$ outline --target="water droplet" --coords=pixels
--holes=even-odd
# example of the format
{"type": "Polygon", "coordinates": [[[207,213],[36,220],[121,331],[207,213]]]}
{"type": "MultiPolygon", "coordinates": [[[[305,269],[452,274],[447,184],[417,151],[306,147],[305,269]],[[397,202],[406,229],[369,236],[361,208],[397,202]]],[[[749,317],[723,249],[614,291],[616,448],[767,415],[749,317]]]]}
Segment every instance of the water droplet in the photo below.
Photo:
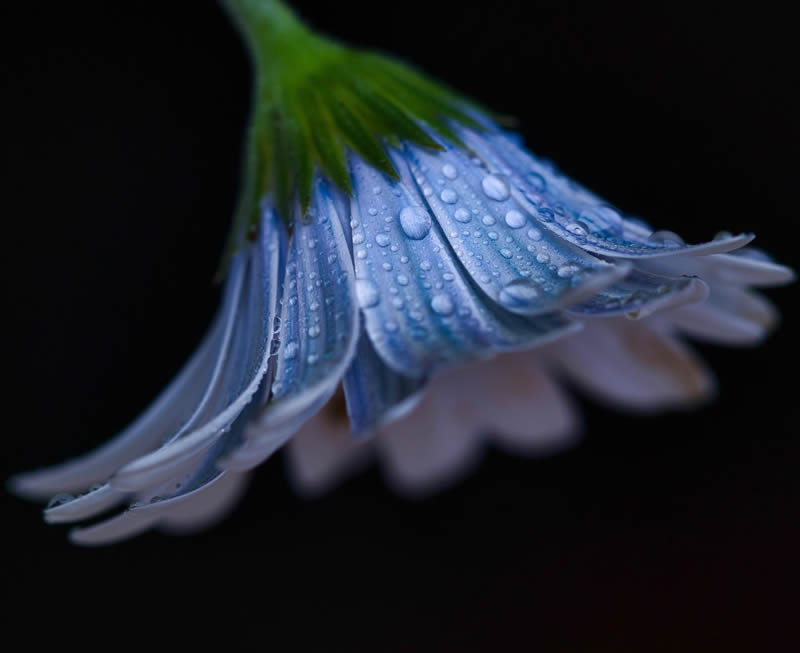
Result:
{"type": "Polygon", "coordinates": [[[536,192],[540,193],[545,190],[547,185],[545,180],[542,175],[535,172],[530,172],[527,176],[528,181],[534,190],[536,192]]]}
{"type": "Polygon", "coordinates": [[[420,263],[420,267],[423,271],[427,271],[431,270],[432,266],[430,262],[426,261],[424,261],[420,263]]]}
{"type": "Polygon", "coordinates": [[[568,223],[566,227],[569,232],[575,235],[584,237],[588,235],[589,230],[585,224],[579,221],[568,223]]]}
{"type": "Polygon", "coordinates": [[[368,308],[376,306],[380,300],[380,296],[378,288],[372,281],[365,279],[356,279],[356,293],[359,304],[364,308],[368,308]]]}
{"type": "Polygon", "coordinates": [[[390,242],[390,239],[388,235],[384,233],[380,233],[375,236],[376,243],[380,246],[384,247],[388,246],[390,242]]]}
{"type": "Polygon", "coordinates": [[[365,239],[363,233],[359,232],[353,234],[352,240],[353,244],[358,245],[363,243],[365,239]]]}
{"type": "Polygon", "coordinates": [[[358,250],[357,249],[356,256],[357,258],[362,260],[367,258],[367,254],[366,250],[362,249],[358,250]]]}
{"type": "Polygon", "coordinates": [[[559,267],[557,271],[558,276],[562,278],[568,278],[573,276],[581,270],[576,265],[567,264],[559,267]]]}
{"type": "Polygon", "coordinates": [[[532,227],[527,232],[528,238],[534,241],[538,241],[542,239],[542,234],[540,230],[532,227]]]}
{"type": "Polygon", "coordinates": [[[320,333],[320,327],[317,325],[312,325],[312,326],[308,328],[308,333],[309,337],[314,338],[318,337],[320,333]]]}
{"type": "Polygon", "coordinates": [[[525,216],[520,212],[516,210],[512,209],[507,212],[505,216],[505,221],[508,226],[514,229],[520,228],[524,226],[526,222],[525,216]]]}
{"type": "Polygon", "coordinates": [[[540,294],[539,286],[533,281],[529,279],[518,279],[509,283],[503,287],[499,295],[499,302],[510,308],[522,307],[530,304],[539,298],[540,294]]]}
{"type": "Polygon", "coordinates": [[[512,257],[513,255],[510,249],[506,248],[501,248],[500,253],[503,257],[508,259],[512,257]]]}
{"type": "Polygon", "coordinates": [[[377,215],[378,212],[376,208],[373,207],[368,210],[369,215],[373,216],[377,215]]]}
{"type": "Polygon", "coordinates": [[[379,186],[374,186],[372,190],[375,195],[379,195],[382,191],[381,187],[379,186]]]}
{"type": "Polygon", "coordinates": [[[554,212],[550,209],[546,207],[537,207],[537,212],[542,221],[548,222],[553,221],[554,217],[554,212]]]}
{"type": "Polygon", "coordinates": [[[453,274],[449,272],[445,272],[442,276],[442,278],[446,281],[453,281],[455,277],[454,276],[453,274]]]}
{"type": "Polygon", "coordinates": [[[382,268],[386,271],[390,271],[393,269],[393,265],[392,264],[388,262],[384,262],[382,265],[382,268]]]}
{"type": "Polygon", "coordinates": [[[486,214],[488,215],[483,216],[482,221],[483,224],[487,226],[491,226],[495,224],[496,222],[495,218],[490,215],[486,214]]]}
{"type": "Polygon", "coordinates": [[[392,333],[398,331],[398,324],[392,321],[387,321],[384,325],[384,329],[388,332],[392,333]]]}
{"type": "Polygon", "coordinates": [[[444,202],[448,204],[453,204],[458,200],[458,196],[454,190],[450,189],[444,189],[440,195],[440,199],[444,202]]]}
{"type": "Polygon", "coordinates": [[[684,244],[683,239],[677,234],[671,231],[663,230],[659,230],[650,235],[648,239],[648,242],[656,244],[662,244],[666,246],[672,246],[676,247],[684,244]]]}
{"type": "Polygon", "coordinates": [[[495,175],[488,175],[482,179],[481,184],[485,194],[491,199],[498,201],[502,201],[508,198],[509,192],[507,185],[502,179],[495,175]]]}
{"type": "Polygon", "coordinates": [[[454,212],[453,216],[456,220],[460,222],[465,223],[469,222],[471,218],[469,211],[463,207],[459,207],[454,212]]]}
{"type": "Polygon", "coordinates": [[[310,305],[309,306],[310,310],[315,311],[319,310],[320,306],[320,304],[316,301],[312,301],[310,305]]]}
{"type": "Polygon", "coordinates": [[[491,240],[495,240],[499,237],[498,236],[497,232],[493,231],[489,231],[487,234],[487,235],[491,240]]]}
{"type": "Polygon", "coordinates": [[[290,341],[286,343],[284,351],[284,358],[288,360],[292,360],[296,357],[299,346],[296,341],[290,341]]]}
{"type": "Polygon", "coordinates": [[[550,259],[549,255],[545,253],[541,253],[537,254],[536,259],[539,263],[545,264],[549,263],[550,259]]]}
{"type": "Polygon", "coordinates": [[[431,301],[431,307],[433,311],[440,315],[446,316],[452,314],[455,308],[453,302],[447,294],[436,294],[431,301]]]}
{"type": "Polygon", "coordinates": [[[455,179],[458,175],[457,170],[454,165],[448,163],[442,166],[442,173],[446,178],[451,179],[455,179]]]}
{"type": "Polygon", "coordinates": [[[47,505],[47,509],[53,508],[70,502],[76,498],[73,495],[65,493],[61,493],[56,495],[51,498],[47,505]]]}
{"type": "Polygon", "coordinates": [[[408,285],[409,281],[408,277],[405,275],[400,275],[396,276],[396,280],[399,285],[404,286],[408,285]]]}
{"type": "Polygon", "coordinates": [[[431,226],[431,219],[427,211],[419,207],[405,207],[400,213],[399,219],[403,230],[409,238],[416,240],[422,239],[429,233],[431,226]]]}

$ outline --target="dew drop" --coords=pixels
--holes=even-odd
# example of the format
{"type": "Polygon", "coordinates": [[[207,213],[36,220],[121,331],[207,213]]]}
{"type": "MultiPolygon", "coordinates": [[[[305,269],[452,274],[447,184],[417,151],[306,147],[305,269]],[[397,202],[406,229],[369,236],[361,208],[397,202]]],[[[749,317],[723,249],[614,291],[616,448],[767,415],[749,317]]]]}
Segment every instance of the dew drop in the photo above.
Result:
{"type": "Polygon", "coordinates": [[[574,235],[584,237],[588,235],[589,231],[585,224],[579,221],[571,222],[565,226],[567,230],[574,235]]]}
{"type": "Polygon", "coordinates": [[[444,202],[448,204],[453,204],[458,200],[458,196],[454,190],[450,189],[444,189],[440,195],[440,199],[444,202]]]}
{"type": "Polygon", "coordinates": [[[365,239],[363,233],[359,232],[353,234],[352,240],[353,244],[358,245],[363,243],[365,239]]]}
{"type": "Polygon", "coordinates": [[[356,294],[359,304],[364,308],[368,308],[376,306],[380,300],[380,295],[377,287],[372,281],[365,279],[356,279],[356,294]]]}
{"type": "Polygon", "coordinates": [[[659,230],[650,235],[648,239],[648,242],[656,244],[662,244],[666,246],[671,246],[675,247],[683,245],[684,243],[683,239],[677,234],[671,231],[665,230],[659,230]]]}
{"type": "Polygon", "coordinates": [[[506,248],[502,248],[499,253],[505,258],[510,259],[513,255],[510,249],[506,248]]]}
{"type": "Polygon", "coordinates": [[[65,493],[61,493],[56,495],[51,498],[47,505],[47,510],[70,502],[76,498],[73,495],[65,493]]]}
{"type": "Polygon", "coordinates": [[[320,327],[317,325],[311,325],[313,326],[309,327],[307,332],[309,337],[314,338],[318,337],[320,333],[320,327]]]}
{"type": "Polygon", "coordinates": [[[543,176],[538,173],[534,172],[530,172],[527,176],[528,181],[532,187],[535,192],[539,193],[543,192],[546,188],[547,184],[543,176]]]}
{"type": "Polygon", "coordinates": [[[388,235],[384,233],[380,233],[375,236],[376,243],[380,246],[384,247],[388,246],[390,242],[390,239],[388,235]]]}
{"type": "Polygon", "coordinates": [[[516,210],[512,209],[507,212],[505,216],[505,221],[508,226],[514,229],[520,228],[524,226],[526,222],[525,216],[520,212],[516,210]]]}
{"type": "Polygon", "coordinates": [[[445,294],[436,294],[431,301],[431,307],[433,311],[440,315],[446,316],[452,314],[455,309],[453,302],[449,296],[445,294]]]}
{"type": "Polygon", "coordinates": [[[448,164],[443,165],[442,169],[442,173],[446,178],[451,179],[455,179],[458,175],[457,170],[454,165],[448,163],[448,164]]]}
{"type": "Polygon", "coordinates": [[[499,297],[499,302],[509,308],[519,308],[529,305],[537,300],[540,296],[540,290],[538,284],[529,279],[517,279],[504,286],[500,292],[499,297]]]}
{"type": "Polygon", "coordinates": [[[296,357],[299,346],[297,342],[292,340],[286,343],[284,350],[284,358],[288,360],[292,360],[296,357]]]}
{"type": "Polygon", "coordinates": [[[399,274],[396,278],[397,283],[402,286],[404,286],[408,285],[409,281],[408,277],[405,275],[399,274]]]}
{"type": "Polygon", "coordinates": [[[491,199],[498,201],[502,201],[508,198],[509,194],[508,187],[502,179],[495,175],[488,175],[482,179],[481,183],[484,193],[491,199]]]}
{"type": "Polygon", "coordinates": [[[532,227],[527,232],[528,238],[534,241],[538,241],[542,239],[542,234],[540,230],[536,228],[532,227]]]}
{"type": "Polygon", "coordinates": [[[456,220],[460,222],[465,223],[469,222],[471,218],[469,211],[463,207],[459,207],[454,212],[453,216],[456,220]]]}
{"type": "Polygon", "coordinates": [[[429,233],[431,226],[431,219],[426,210],[415,206],[413,207],[405,207],[400,213],[399,217],[401,226],[406,235],[410,238],[415,240],[419,240],[425,237],[429,233]]]}
{"type": "Polygon", "coordinates": [[[491,226],[495,224],[496,222],[495,218],[493,216],[486,214],[488,215],[484,215],[482,219],[482,223],[487,226],[491,226]]]}
{"type": "Polygon", "coordinates": [[[581,270],[576,265],[567,264],[559,267],[557,271],[558,276],[562,278],[570,278],[576,274],[581,270]]]}

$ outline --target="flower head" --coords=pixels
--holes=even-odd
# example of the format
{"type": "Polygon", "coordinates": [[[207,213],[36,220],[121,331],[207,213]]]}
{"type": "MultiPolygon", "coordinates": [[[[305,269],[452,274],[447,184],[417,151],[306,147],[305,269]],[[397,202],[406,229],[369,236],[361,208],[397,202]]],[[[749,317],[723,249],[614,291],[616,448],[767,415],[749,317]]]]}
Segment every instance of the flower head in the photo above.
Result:
{"type": "Polygon", "coordinates": [[[243,191],[225,262],[225,291],[220,311],[196,354],[154,404],[116,439],[81,459],[14,479],[17,491],[34,496],[83,491],[78,497],[59,494],[44,513],[50,522],[77,522],[123,505],[121,513],[73,533],[74,541],[91,545],[117,540],[156,526],[189,530],[206,524],[229,507],[242,488],[247,473],[288,442],[293,476],[301,490],[317,491],[330,486],[343,472],[375,451],[385,462],[389,480],[400,490],[420,494],[456,479],[476,460],[484,433],[523,453],[550,452],[573,442],[578,424],[574,408],[554,379],[565,374],[591,393],[628,408],[649,411],[694,404],[713,391],[712,377],[678,338],[681,334],[732,344],[756,343],[776,320],[776,311],[749,287],[788,283],[794,273],[747,246],[754,236],[724,234],[697,246],[629,217],[528,152],[515,136],[500,129],[484,110],[396,62],[325,40],[305,28],[281,4],[267,0],[229,0],[228,6],[251,46],[257,71],[243,191]]]}

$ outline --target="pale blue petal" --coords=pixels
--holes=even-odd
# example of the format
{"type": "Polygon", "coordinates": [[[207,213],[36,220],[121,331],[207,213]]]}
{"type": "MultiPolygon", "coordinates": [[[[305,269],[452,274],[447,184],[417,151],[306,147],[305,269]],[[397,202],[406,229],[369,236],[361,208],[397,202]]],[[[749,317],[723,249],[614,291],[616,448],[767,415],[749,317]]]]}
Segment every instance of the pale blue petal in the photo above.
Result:
{"type": "MultiPolygon", "coordinates": [[[[529,347],[565,334],[576,327],[563,317],[552,313],[533,319],[513,315],[484,300],[467,276],[429,211],[408,170],[398,158],[395,163],[403,179],[397,184],[370,166],[358,160],[351,161],[354,195],[351,212],[351,222],[358,299],[363,313],[366,330],[378,354],[395,371],[409,377],[423,377],[438,366],[455,361],[488,356],[495,352],[529,347]]],[[[518,294],[523,300],[527,297],[523,288],[518,294]]],[[[601,264],[610,271],[614,266],[601,264]]]]}
{"type": "Polygon", "coordinates": [[[346,216],[340,216],[333,196],[327,185],[319,180],[315,185],[311,220],[295,224],[286,272],[280,330],[280,342],[271,399],[261,414],[243,446],[224,462],[225,468],[243,470],[258,464],[283,444],[332,395],[345,372],[355,351],[359,327],[358,309],[353,267],[343,225],[346,216]]]}
{"type": "Polygon", "coordinates": [[[604,256],[619,258],[642,258],[672,256],[676,254],[705,255],[730,251],[745,245],[754,238],[753,234],[730,235],[697,245],[686,245],[669,232],[654,232],[638,228],[637,222],[625,220],[619,211],[560,172],[552,165],[535,157],[499,130],[490,129],[482,134],[463,129],[459,134],[493,173],[506,177],[511,194],[551,232],[587,251],[604,256]]]}
{"type": "Polygon", "coordinates": [[[623,264],[617,266],[603,261],[546,230],[511,193],[507,180],[488,171],[480,162],[471,161],[461,150],[451,149],[444,152],[432,152],[410,146],[405,153],[409,169],[454,252],[477,286],[507,310],[528,315],[544,314],[572,305],[590,297],[626,274],[629,268],[623,264]]]}
{"type": "Polygon", "coordinates": [[[705,300],[709,292],[707,284],[702,280],[694,278],[673,278],[650,274],[639,270],[635,270],[624,279],[607,288],[590,299],[569,309],[570,314],[583,317],[606,317],[614,315],[624,314],[631,318],[640,319],[660,311],[705,300]]]}
{"type": "Polygon", "coordinates": [[[368,435],[381,425],[397,419],[412,410],[418,401],[424,384],[422,380],[400,375],[387,366],[378,355],[366,333],[362,333],[356,354],[343,380],[343,385],[351,428],[355,435],[361,437],[368,435]]]}
{"type": "MultiPolygon", "coordinates": [[[[227,325],[232,321],[245,266],[239,256],[233,261],[231,273],[227,281],[222,305],[211,329],[194,355],[179,374],[145,412],[115,438],[91,453],[58,466],[20,475],[11,480],[11,485],[16,492],[33,497],[46,497],[61,492],[72,492],[84,490],[93,484],[104,481],[125,464],[155,449],[181,429],[195,412],[214,373],[219,351],[223,344],[227,325]]],[[[91,497],[90,502],[98,497],[91,497]]]]}
{"type": "Polygon", "coordinates": [[[278,291],[283,272],[285,240],[285,229],[276,215],[269,211],[262,222],[258,241],[248,248],[249,263],[247,271],[240,283],[242,289],[234,315],[227,330],[229,335],[219,352],[217,367],[203,399],[189,422],[161,448],[129,464],[116,473],[110,480],[112,486],[122,490],[140,491],[167,481],[193,468],[203,457],[216,440],[226,433],[235,419],[253,398],[267,370],[277,308],[278,291]]]}

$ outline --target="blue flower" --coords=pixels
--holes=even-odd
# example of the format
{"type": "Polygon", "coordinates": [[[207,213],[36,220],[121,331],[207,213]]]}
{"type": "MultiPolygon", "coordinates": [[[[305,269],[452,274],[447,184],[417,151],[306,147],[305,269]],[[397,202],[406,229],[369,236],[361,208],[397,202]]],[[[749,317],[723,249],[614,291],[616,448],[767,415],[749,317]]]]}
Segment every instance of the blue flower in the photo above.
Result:
{"type": "MultiPolygon", "coordinates": [[[[478,459],[487,437],[522,454],[545,454],[572,444],[579,430],[577,411],[557,381],[564,376],[595,395],[626,409],[652,411],[694,405],[714,392],[713,377],[682,342],[682,335],[735,345],[756,344],[776,321],[776,310],[751,288],[789,282],[794,273],[747,246],[754,236],[723,233],[710,242],[688,246],[678,236],[629,217],[527,151],[517,137],[500,129],[475,106],[455,103],[456,110],[434,125],[412,109],[398,117],[398,107],[379,103],[373,113],[396,127],[374,154],[352,121],[338,120],[344,179],[319,145],[308,166],[299,165],[298,148],[287,148],[297,193],[285,193],[281,181],[245,191],[243,219],[237,223],[221,309],[197,353],[153,405],[113,441],[83,458],[14,479],[17,492],[36,497],[58,494],[44,514],[49,522],[77,522],[122,505],[125,509],[103,522],[71,532],[73,541],[86,545],[112,542],[157,526],[182,532],[204,527],[225,513],[240,493],[249,472],[286,444],[294,482],[302,492],[322,492],[363,461],[377,455],[397,491],[421,495],[458,480],[478,459]],[[310,168],[306,191],[302,168],[310,168]]],[[[271,168],[254,155],[250,170],[271,168]]],[[[359,108],[364,94],[348,115],[372,116],[359,108]]],[[[270,146],[270,162],[284,150],[270,146]]]]}

